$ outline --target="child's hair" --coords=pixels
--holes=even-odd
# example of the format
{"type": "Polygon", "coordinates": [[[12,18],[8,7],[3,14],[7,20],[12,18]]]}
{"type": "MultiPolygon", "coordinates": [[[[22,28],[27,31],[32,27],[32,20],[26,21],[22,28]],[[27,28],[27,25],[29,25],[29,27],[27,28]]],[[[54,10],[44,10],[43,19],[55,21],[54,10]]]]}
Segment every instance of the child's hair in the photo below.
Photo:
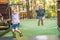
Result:
{"type": "Polygon", "coordinates": [[[38,7],[43,7],[43,5],[42,4],[38,4],[38,7]]]}
{"type": "Polygon", "coordinates": [[[11,13],[17,13],[17,10],[15,9],[11,11],[13,12],[11,13]]]}
{"type": "Polygon", "coordinates": [[[13,10],[11,11],[13,12],[17,12],[17,10],[15,9],[13,10]]]}

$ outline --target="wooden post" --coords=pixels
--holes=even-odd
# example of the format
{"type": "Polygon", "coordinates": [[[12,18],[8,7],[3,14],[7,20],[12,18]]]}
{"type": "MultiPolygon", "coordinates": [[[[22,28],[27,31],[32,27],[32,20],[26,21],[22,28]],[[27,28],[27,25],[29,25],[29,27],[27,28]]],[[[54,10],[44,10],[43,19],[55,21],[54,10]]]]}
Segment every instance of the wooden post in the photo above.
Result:
{"type": "Polygon", "coordinates": [[[57,3],[57,21],[58,29],[60,32],[60,0],[58,0],[57,3]]]}
{"type": "Polygon", "coordinates": [[[27,15],[28,20],[30,17],[29,5],[29,0],[26,0],[26,3],[27,15]]]}

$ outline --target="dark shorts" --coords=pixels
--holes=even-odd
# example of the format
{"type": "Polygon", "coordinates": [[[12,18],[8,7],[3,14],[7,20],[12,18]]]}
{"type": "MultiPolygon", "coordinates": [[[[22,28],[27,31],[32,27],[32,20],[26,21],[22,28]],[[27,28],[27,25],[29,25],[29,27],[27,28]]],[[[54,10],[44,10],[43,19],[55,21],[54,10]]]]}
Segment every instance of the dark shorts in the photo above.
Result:
{"type": "Polygon", "coordinates": [[[42,19],[43,16],[37,16],[38,19],[42,19]]]}
{"type": "Polygon", "coordinates": [[[12,31],[17,30],[19,26],[18,24],[12,24],[12,31]]]}

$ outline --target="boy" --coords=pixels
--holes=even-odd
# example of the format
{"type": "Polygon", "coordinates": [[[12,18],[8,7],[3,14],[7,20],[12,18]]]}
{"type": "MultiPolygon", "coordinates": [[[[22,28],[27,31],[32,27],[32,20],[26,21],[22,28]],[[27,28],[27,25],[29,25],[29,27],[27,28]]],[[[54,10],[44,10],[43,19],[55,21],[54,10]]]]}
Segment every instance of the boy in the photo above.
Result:
{"type": "Polygon", "coordinates": [[[38,26],[40,26],[40,20],[43,27],[44,24],[43,23],[44,19],[43,21],[44,13],[44,8],[43,10],[42,5],[41,3],[38,7],[38,9],[36,10],[38,21],[38,26]]]}
{"type": "Polygon", "coordinates": [[[23,36],[22,33],[18,28],[20,20],[19,19],[18,13],[16,9],[14,9],[12,13],[12,29],[13,37],[16,38],[16,36],[15,32],[18,32],[21,38],[23,36]]]}

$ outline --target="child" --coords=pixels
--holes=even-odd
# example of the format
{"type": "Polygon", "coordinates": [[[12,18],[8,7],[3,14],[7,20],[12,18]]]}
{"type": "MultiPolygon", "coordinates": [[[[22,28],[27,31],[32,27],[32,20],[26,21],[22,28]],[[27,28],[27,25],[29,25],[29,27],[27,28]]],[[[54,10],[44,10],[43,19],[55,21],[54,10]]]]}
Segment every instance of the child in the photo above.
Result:
{"type": "Polygon", "coordinates": [[[42,5],[39,5],[37,10],[36,10],[38,21],[38,26],[40,26],[40,20],[43,27],[44,24],[43,23],[44,19],[43,21],[44,13],[44,8],[43,10],[42,5]]]}
{"type": "Polygon", "coordinates": [[[21,38],[23,36],[21,31],[18,29],[19,23],[20,22],[18,14],[16,9],[14,9],[12,13],[12,29],[13,37],[16,38],[16,36],[15,32],[18,32],[21,38]]]}

